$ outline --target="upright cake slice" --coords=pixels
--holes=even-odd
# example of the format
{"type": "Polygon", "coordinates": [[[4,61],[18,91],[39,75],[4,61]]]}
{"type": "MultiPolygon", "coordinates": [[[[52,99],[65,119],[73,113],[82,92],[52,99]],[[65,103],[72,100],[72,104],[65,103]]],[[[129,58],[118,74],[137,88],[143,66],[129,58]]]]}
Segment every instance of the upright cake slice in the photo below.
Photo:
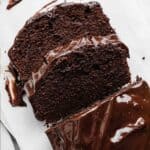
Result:
{"type": "Polygon", "coordinates": [[[51,127],[47,132],[47,134],[52,144],[54,150],[115,150],[150,150],[150,89],[145,81],[137,81],[137,82],[122,89],[118,92],[108,97],[102,101],[101,100],[77,113],[51,127]]]}
{"type": "Polygon", "coordinates": [[[19,32],[13,45],[9,51],[9,56],[11,60],[10,69],[14,76],[13,83],[11,79],[8,80],[7,88],[11,99],[11,103],[14,105],[21,103],[21,98],[24,93],[27,94],[33,107],[35,113],[38,119],[50,122],[56,121],[76,112],[82,108],[86,107],[98,99],[102,99],[121,88],[122,86],[130,81],[130,75],[127,63],[127,59],[129,56],[128,49],[118,38],[115,32],[110,25],[107,17],[103,13],[102,9],[98,3],[94,2],[90,2],[85,4],[80,3],[62,4],[58,5],[52,9],[49,10],[50,6],[48,6],[39,12],[26,23],[23,29],[19,32]],[[12,94],[12,88],[18,91],[16,95],[12,94]]]}

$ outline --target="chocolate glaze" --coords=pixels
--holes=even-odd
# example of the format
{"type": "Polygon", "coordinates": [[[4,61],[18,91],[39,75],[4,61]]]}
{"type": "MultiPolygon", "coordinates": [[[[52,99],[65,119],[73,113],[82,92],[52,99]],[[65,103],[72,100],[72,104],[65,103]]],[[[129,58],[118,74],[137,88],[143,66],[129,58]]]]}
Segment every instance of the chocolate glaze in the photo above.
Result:
{"type": "Polygon", "coordinates": [[[7,9],[10,9],[23,0],[9,0],[7,7],[7,9]]]}
{"type": "Polygon", "coordinates": [[[52,144],[54,150],[115,150],[150,150],[150,89],[145,81],[138,81],[131,85],[131,84],[124,88],[118,92],[102,101],[98,101],[93,105],[58,123],[54,125],[46,132],[52,144]]]}
{"type": "Polygon", "coordinates": [[[17,92],[16,91],[17,89],[14,78],[10,79],[7,78],[6,81],[6,90],[10,92],[8,92],[10,99],[10,103],[13,105],[18,105],[19,103],[17,102],[20,102],[16,100],[17,96],[17,92]]]}
{"type": "Polygon", "coordinates": [[[12,74],[9,72],[8,74],[7,72],[6,86],[5,86],[8,93],[8,95],[10,99],[10,103],[14,106],[26,106],[26,105],[22,99],[21,87],[20,89],[18,85],[17,87],[16,81],[12,74]]]}
{"type": "Polygon", "coordinates": [[[9,100],[13,107],[14,106],[26,106],[26,105],[22,98],[23,94],[21,82],[19,81],[17,73],[13,65],[12,64],[11,62],[8,67],[9,69],[9,71],[5,71],[6,75],[6,82],[5,87],[9,97],[9,100]]]}

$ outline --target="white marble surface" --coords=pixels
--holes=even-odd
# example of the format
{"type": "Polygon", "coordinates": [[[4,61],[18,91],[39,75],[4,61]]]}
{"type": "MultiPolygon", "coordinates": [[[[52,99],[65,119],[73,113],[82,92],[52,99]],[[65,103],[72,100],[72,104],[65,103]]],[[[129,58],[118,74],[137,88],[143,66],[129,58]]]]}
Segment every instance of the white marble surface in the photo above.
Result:
{"type": "MultiPolygon", "coordinates": [[[[9,11],[5,10],[7,0],[1,0],[0,7],[0,35],[1,69],[0,91],[1,93],[1,119],[6,125],[12,133],[16,138],[22,150],[51,150],[51,147],[47,138],[44,132],[45,128],[43,125],[44,123],[36,120],[33,114],[32,109],[28,102],[28,107],[22,108],[12,108],[8,101],[8,97],[4,89],[4,83],[3,79],[4,75],[3,71],[6,66],[8,62],[8,58],[5,52],[10,48],[17,33],[24,24],[26,20],[45,4],[50,0],[24,0],[11,10],[9,11]]],[[[130,50],[130,58],[129,62],[130,68],[132,75],[133,81],[136,75],[141,76],[150,83],[150,21],[150,0],[99,0],[105,12],[109,17],[112,25],[116,30],[118,34],[122,41],[124,41],[130,50]],[[145,57],[145,60],[142,60],[142,57],[145,57]]],[[[4,146],[5,146],[5,138],[2,133],[2,141],[3,146],[1,150],[7,150],[4,146]]],[[[88,0],[76,0],[79,2],[88,0]]],[[[9,149],[10,150],[14,149],[9,149]]]]}

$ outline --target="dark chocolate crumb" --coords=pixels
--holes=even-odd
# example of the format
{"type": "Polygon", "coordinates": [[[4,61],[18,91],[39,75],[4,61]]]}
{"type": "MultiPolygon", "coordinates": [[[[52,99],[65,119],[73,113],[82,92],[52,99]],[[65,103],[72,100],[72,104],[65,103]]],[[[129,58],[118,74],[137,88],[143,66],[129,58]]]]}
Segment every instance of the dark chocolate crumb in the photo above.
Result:
{"type": "Polygon", "coordinates": [[[144,60],[145,60],[145,56],[141,58],[143,59],[144,60]]]}

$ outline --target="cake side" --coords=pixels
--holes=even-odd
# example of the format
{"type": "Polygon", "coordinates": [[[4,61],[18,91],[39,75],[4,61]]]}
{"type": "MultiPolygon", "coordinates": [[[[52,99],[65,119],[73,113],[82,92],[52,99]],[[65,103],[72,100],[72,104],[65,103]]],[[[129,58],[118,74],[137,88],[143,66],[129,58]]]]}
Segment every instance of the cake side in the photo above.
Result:
{"type": "Polygon", "coordinates": [[[119,150],[121,149],[124,150],[128,149],[133,150],[137,149],[142,150],[148,150],[150,147],[150,89],[145,81],[137,81],[137,82],[122,89],[118,92],[110,96],[102,101],[98,101],[91,106],[86,108],[79,112],[54,125],[46,132],[50,140],[54,150],[60,150],[58,149],[67,150],[73,149],[100,150],[98,149],[104,150],[108,150],[112,149],[119,150]]]}

